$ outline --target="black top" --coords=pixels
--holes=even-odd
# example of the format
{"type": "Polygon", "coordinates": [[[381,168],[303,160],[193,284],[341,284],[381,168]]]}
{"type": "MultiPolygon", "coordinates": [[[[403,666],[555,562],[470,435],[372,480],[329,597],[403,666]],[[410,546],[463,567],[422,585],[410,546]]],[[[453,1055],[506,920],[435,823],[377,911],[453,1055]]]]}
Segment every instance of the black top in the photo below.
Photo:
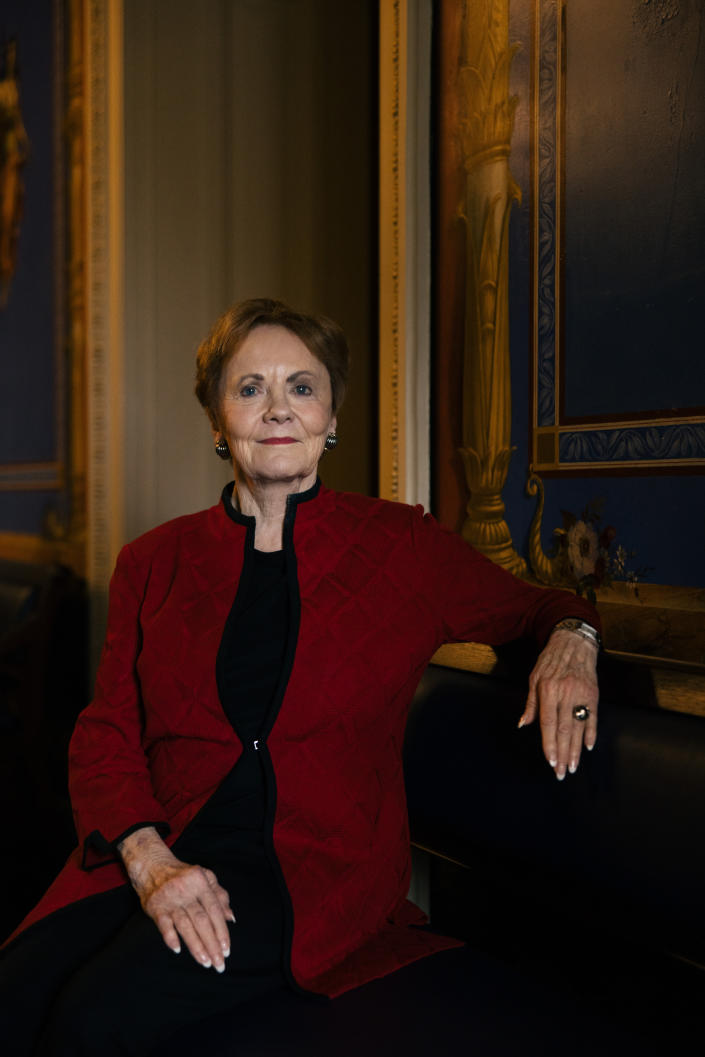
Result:
{"type": "Polygon", "coordinates": [[[216,845],[230,845],[236,831],[262,832],[266,806],[266,794],[263,771],[255,744],[265,722],[279,679],[288,634],[289,610],[284,551],[264,552],[253,550],[249,556],[252,563],[242,577],[241,585],[225,627],[219,657],[221,668],[219,683],[223,708],[243,745],[242,756],[183,835],[190,848],[203,842],[210,850],[216,845]]]}

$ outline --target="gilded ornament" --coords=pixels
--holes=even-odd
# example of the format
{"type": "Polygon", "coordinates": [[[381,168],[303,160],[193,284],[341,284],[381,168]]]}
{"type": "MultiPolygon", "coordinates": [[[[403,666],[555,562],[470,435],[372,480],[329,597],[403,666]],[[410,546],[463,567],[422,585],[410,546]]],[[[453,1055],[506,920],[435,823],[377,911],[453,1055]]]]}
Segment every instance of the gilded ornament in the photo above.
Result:
{"type": "Polygon", "coordinates": [[[29,153],[29,141],[23,121],[20,105],[19,83],[16,74],[16,44],[11,40],[0,54],[0,309],[6,306],[10,285],[16,269],[24,189],[22,171],[29,153]]]}
{"type": "Polygon", "coordinates": [[[463,444],[461,449],[469,492],[463,537],[502,566],[518,573],[526,573],[526,564],[513,548],[501,494],[506,480],[511,452],[511,385],[509,355],[508,270],[508,227],[512,204],[520,199],[520,192],[509,171],[508,160],[517,99],[509,96],[509,70],[516,48],[508,45],[509,15],[508,0],[487,0],[483,3],[465,3],[463,25],[463,53],[459,68],[458,86],[460,98],[459,141],[465,174],[465,196],[460,211],[466,233],[467,285],[465,299],[463,398],[463,444]]]}

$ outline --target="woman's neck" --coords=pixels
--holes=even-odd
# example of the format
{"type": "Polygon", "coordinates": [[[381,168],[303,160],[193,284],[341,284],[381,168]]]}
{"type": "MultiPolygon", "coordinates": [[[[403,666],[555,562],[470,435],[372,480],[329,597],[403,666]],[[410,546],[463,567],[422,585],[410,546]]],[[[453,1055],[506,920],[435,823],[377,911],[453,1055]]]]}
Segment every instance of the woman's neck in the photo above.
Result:
{"type": "Polygon", "coordinates": [[[243,515],[255,517],[255,548],[264,551],[279,551],[283,545],[283,527],[286,510],[287,497],[307,490],[314,485],[316,479],[315,474],[306,478],[283,481],[270,481],[254,480],[236,476],[236,484],[232,501],[235,506],[243,515]]]}

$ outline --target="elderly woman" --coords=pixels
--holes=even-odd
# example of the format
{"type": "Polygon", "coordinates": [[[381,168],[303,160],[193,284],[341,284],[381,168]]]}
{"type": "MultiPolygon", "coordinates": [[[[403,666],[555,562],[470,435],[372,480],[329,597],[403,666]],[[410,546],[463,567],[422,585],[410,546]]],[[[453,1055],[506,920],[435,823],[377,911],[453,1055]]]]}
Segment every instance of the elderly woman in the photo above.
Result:
{"type": "Polygon", "coordinates": [[[280,986],[331,996],[456,942],[417,928],[424,918],[406,899],[411,868],[401,759],[405,718],[418,679],[435,650],[445,641],[503,642],[529,634],[542,646],[520,726],[540,715],[544,753],[558,780],[576,769],[583,747],[592,748],[596,737],[596,615],[575,596],[525,584],[488,561],[417,508],[326,489],[316,475],[321,456],[336,445],[336,415],[343,397],[348,358],[344,336],[330,320],[302,315],[277,301],[247,300],[222,316],[199,349],[196,391],[210,418],[217,455],[232,460],[235,479],[214,508],[164,524],[122,549],[112,580],[108,629],[93,702],[79,719],[70,749],[71,795],[81,845],[7,950],[3,971],[3,1033],[12,1054],[144,1054],[181,1026],[280,986]]]}

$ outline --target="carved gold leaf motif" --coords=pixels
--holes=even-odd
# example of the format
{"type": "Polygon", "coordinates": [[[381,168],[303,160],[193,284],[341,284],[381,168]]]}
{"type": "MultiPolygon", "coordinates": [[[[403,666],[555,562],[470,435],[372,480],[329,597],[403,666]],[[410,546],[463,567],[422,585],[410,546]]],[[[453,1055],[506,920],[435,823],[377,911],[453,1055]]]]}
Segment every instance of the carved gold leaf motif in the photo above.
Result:
{"type": "Polygon", "coordinates": [[[502,566],[518,573],[526,573],[526,564],[513,547],[501,494],[506,480],[511,453],[511,386],[509,357],[508,278],[508,226],[512,204],[520,199],[520,192],[509,170],[508,161],[517,98],[509,96],[509,70],[517,47],[508,45],[509,11],[507,0],[489,0],[464,4],[462,47],[458,76],[459,108],[459,139],[465,175],[464,200],[459,208],[466,234],[467,283],[465,299],[463,398],[463,446],[461,450],[469,493],[463,537],[502,566]]]}

